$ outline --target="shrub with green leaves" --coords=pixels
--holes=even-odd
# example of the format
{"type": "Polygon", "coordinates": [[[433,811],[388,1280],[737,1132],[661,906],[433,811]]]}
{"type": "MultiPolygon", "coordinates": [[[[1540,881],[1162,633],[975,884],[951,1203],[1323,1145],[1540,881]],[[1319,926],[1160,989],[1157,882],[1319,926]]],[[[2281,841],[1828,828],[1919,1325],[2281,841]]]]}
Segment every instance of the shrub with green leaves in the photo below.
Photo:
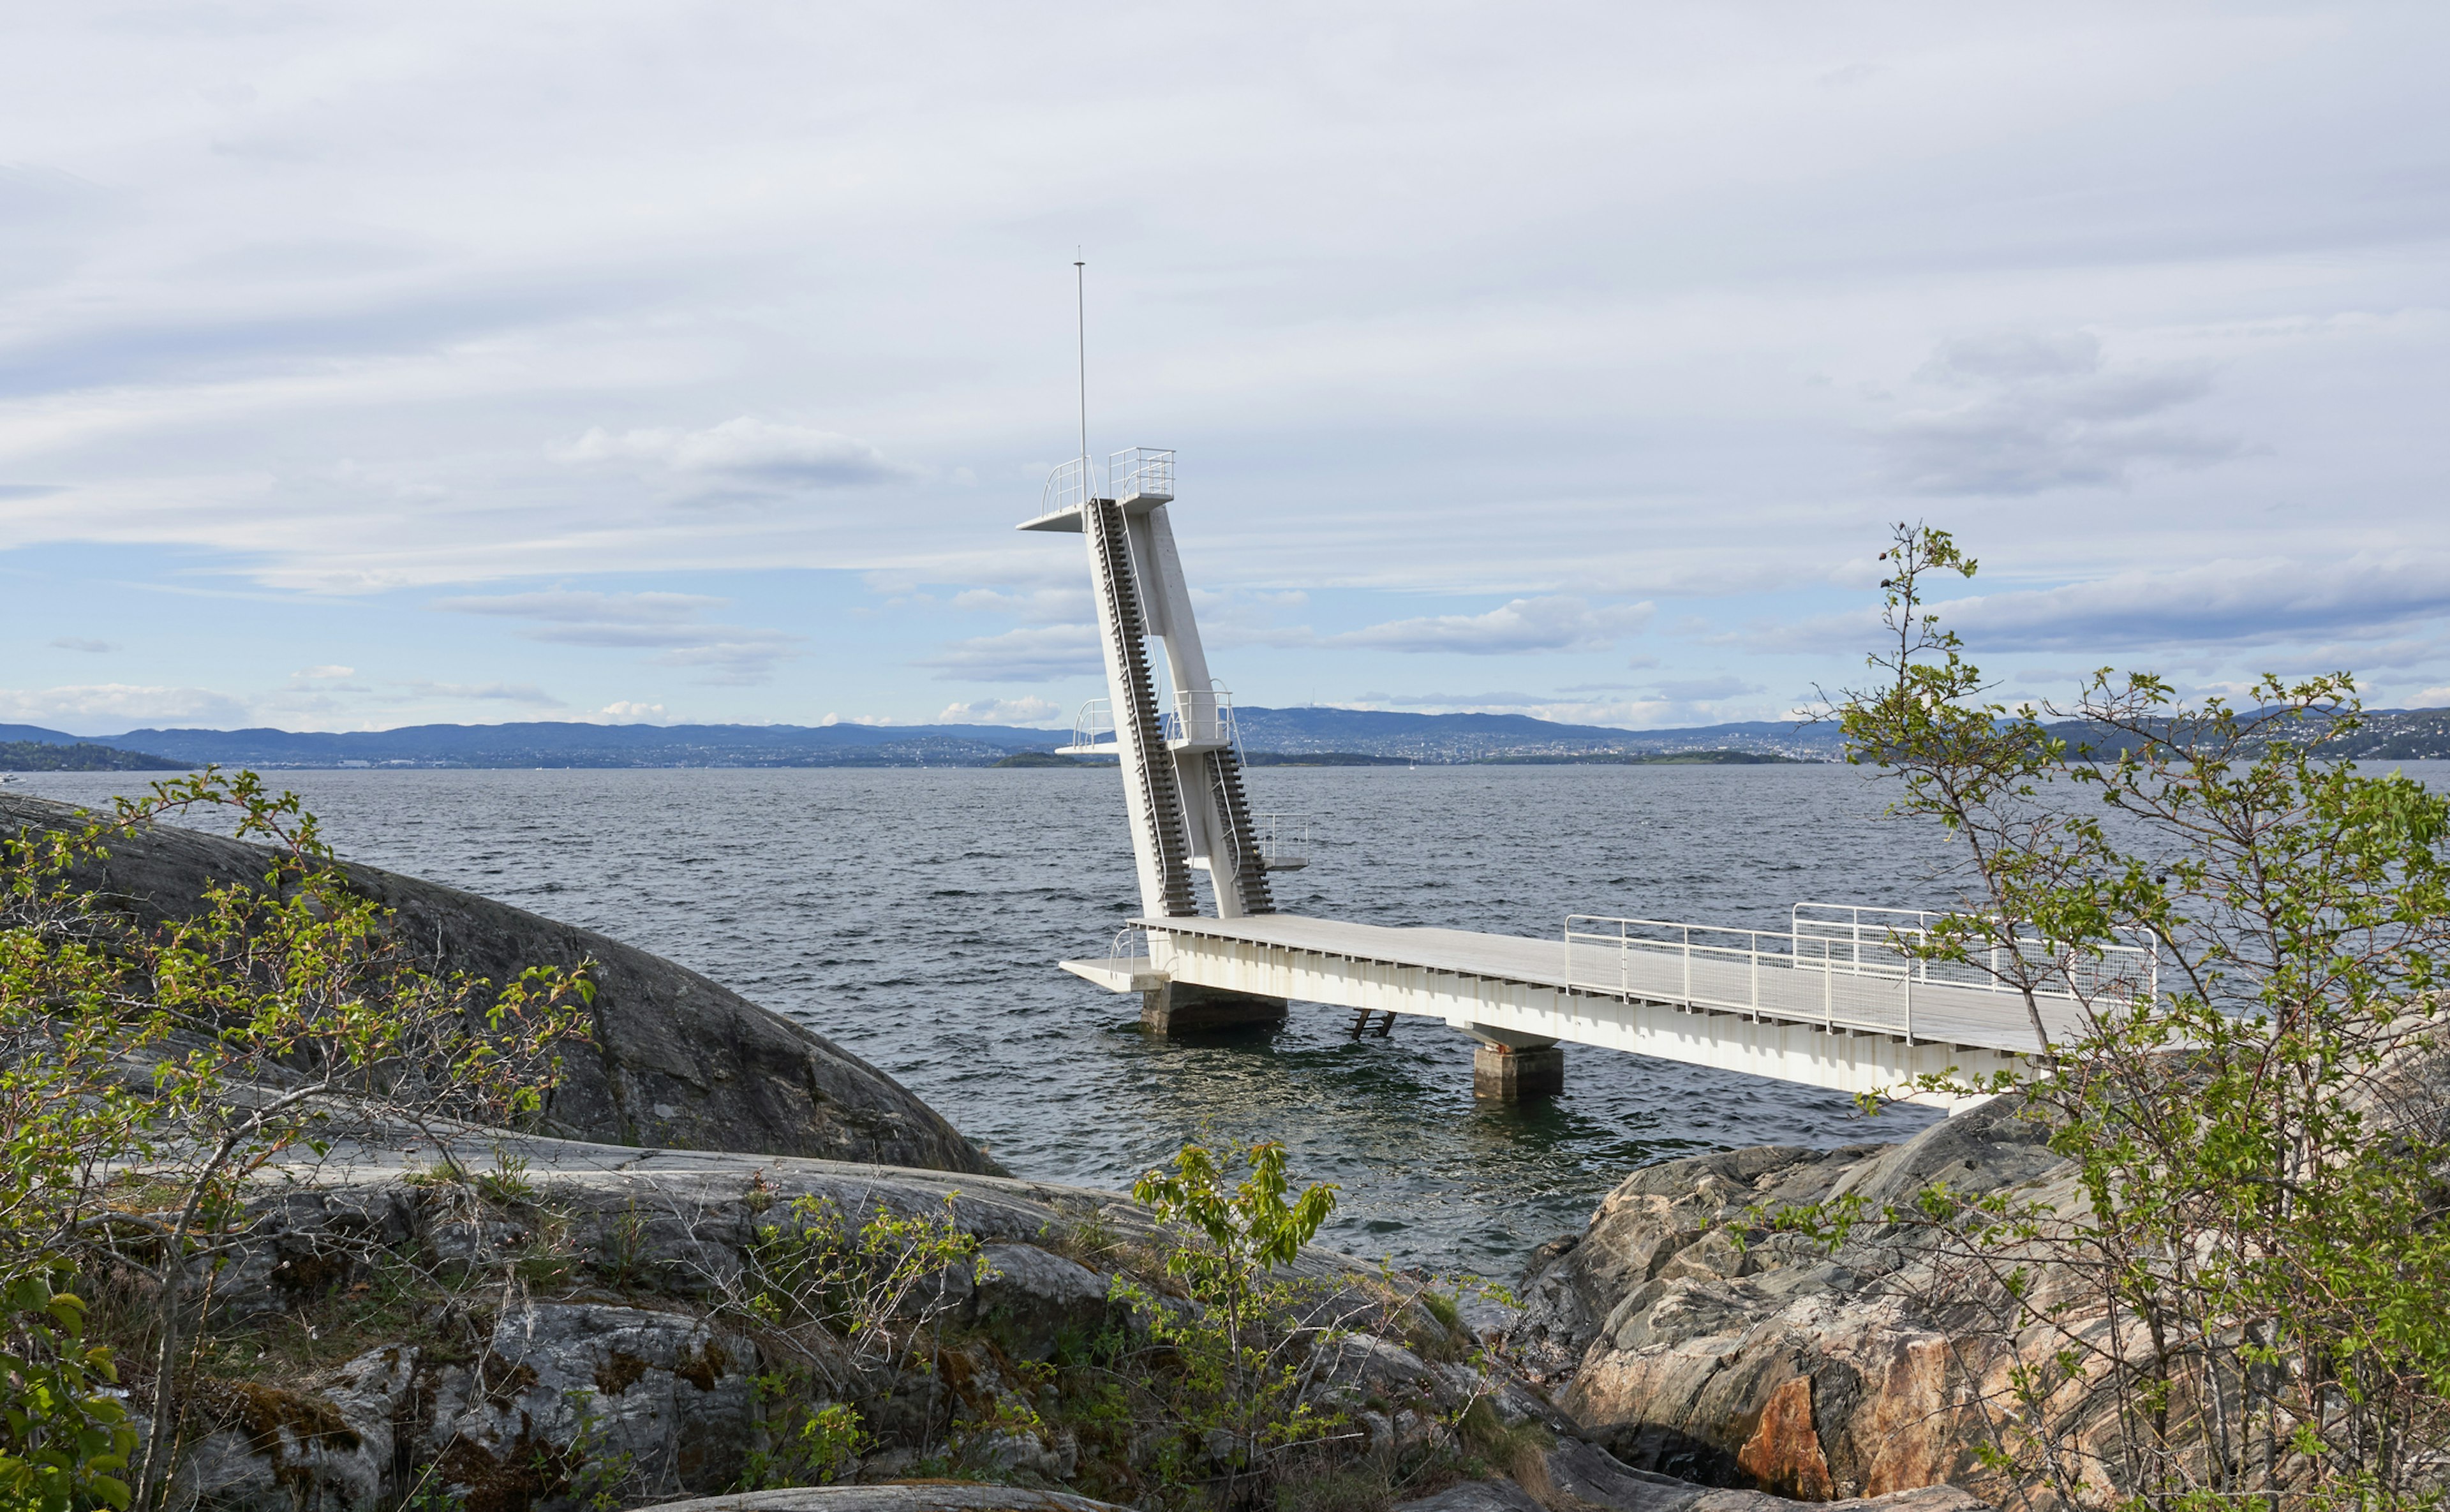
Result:
{"type": "Polygon", "coordinates": [[[0,1506],[14,1512],[61,1512],[102,1504],[126,1508],[132,1494],[124,1474],[138,1440],[123,1403],[107,1389],[118,1377],[107,1348],[85,1343],[85,1303],[67,1288],[66,1271],[21,1273],[0,1286],[0,1506]]]}
{"type": "Polygon", "coordinates": [[[1839,1243],[1862,1223],[1887,1224],[1935,1257],[1929,1273],[1959,1316],[1984,1316],[1999,1384],[1978,1451],[2007,1485],[2071,1504],[2162,1508],[2433,1506],[2450,1490],[2450,1046],[2444,1039],[2442,970],[2450,961],[2450,801],[2403,775],[2368,776],[2328,749],[2358,726],[2356,685],[2347,673],[2258,683],[2248,708],[2185,697],[2157,675],[2101,670],[2070,705],[2007,708],[1930,611],[1929,578],[1977,570],[1944,531],[1899,525],[1882,557],[1888,647],[1870,660],[1879,678],[1834,702],[1852,761],[1877,766],[1899,787],[1893,813],[1940,824],[1960,843],[1962,898],[1935,929],[1895,941],[1901,954],[1991,972],[2025,1005],[2036,1037],[2028,1067],[1985,1080],[1924,1077],[1925,1091],[2012,1094],[2068,1161],[2078,1201],[1936,1186],[1876,1212],[1857,1198],[1784,1213],[1779,1223],[1839,1243]],[[2153,951],[2156,988],[2097,969],[2113,946],[2153,951]],[[2051,1034],[2044,1004],[2072,1005],[2074,1027],[2051,1034]]]}
{"type": "Polygon", "coordinates": [[[249,1181],[289,1151],[329,1152],[338,1140],[452,1121],[513,1127],[536,1114],[559,1076],[562,1047],[588,1036],[586,973],[538,968],[505,985],[425,970],[382,906],[357,893],[295,794],[271,795],[254,774],[208,771],[155,786],[78,830],[0,836],[0,1286],[49,1275],[64,1265],[146,1277],[156,1299],[145,1386],[151,1398],[146,1454],[130,1483],[140,1509],[159,1497],[179,1435],[180,1382],[196,1294],[245,1236],[249,1181]],[[236,836],[266,845],[262,874],[209,885],[196,901],[161,900],[168,918],[150,923],[105,884],[110,846],[154,822],[200,811],[217,814],[236,836]],[[141,1173],[136,1188],[113,1189],[113,1177],[141,1173]]]}
{"type": "Polygon", "coordinates": [[[1284,1467],[1332,1440],[1351,1437],[1342,1414],[1309,1389],[1320,1351],[1339,1335],[1354,1308],[1337,1308],[1332,1288],[1318,1280],[1283,1273],[1334,1209],[1333,1187],[1313,1184],[1291,1200],[1283,1146],[1262,1141],[1243,1152],[1240,1176],[1203,1146],[1186,1143],[1169,1170],[1151,1171],[1137,1182],[1133,1194],[1176,1232],[1163,1268],[1183,1291],[1178,1299],[1118,1277],[1113,1294],[1133,1308],[1166,1367],[1138,1380],[1144,1408],[1161,1434],[1156,1460],[1160,1478],[1176,1485],[1208,1484],[1228,1507],[1262,1504],[1284,1467]]]}

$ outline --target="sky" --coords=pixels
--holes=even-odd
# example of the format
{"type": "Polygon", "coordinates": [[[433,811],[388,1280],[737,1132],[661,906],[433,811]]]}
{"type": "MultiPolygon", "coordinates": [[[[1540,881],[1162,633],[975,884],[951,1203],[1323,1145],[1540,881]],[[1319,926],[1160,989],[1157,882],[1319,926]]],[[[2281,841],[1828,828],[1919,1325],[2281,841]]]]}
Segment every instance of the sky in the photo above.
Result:
{"type": "Polygon", "coordinates": [[[2010,698],[2065,696],[2094,667],[2154,669],[2195,695],[2242,695],[2258,674],[2353,669],[2375,707],[2450,705],[2450,10],[2437,5],[1734,3],[1275,5],[110,4],[10,5],[0,62],[0,718],[95,735],[157,725],[357,729],[441,721],[1067,723],[1102,689],[1080,536],[1014,533],[1079,438],[1074,261],[1085,260],[1089,448],[1176,448],[1175,525],[1214,669],[1242,704],[1515,712],[1637,728],[1775,717],[1863,673],[1887,521],[1949,528],[1982,564],[1943,614],[2010,698]]]}

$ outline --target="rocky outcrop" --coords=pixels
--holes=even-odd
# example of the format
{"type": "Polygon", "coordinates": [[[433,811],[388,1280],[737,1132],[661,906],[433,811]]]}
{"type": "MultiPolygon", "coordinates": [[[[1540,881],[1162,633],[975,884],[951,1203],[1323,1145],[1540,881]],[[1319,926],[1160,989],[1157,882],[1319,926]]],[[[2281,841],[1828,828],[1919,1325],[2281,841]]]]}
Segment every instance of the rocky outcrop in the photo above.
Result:
{"type": "Polygon", "coordinates": [[[1072,1494],[996,1484],[938,1483],[925,1484],[839,1485],[771,1490],[664,1503],[657,1512],[1123,1512],[1116,1504],[1072,1494]]]}
{"type": "Polygon", "coordinates": [[[1672,1161],[1636,1172],[1604,1199],[1584,1233],[1556,1241],[1536,1253],[1522,1284],[1526,1309],[1507,1330],[1508,1348],[1552,1389],[1577,1428],[1630,1465],[1688,1480],[1820,1502],[1980,1481],[1974,1447],[1986,1434],[1976,1399],[1997,1387],[1998,1361],[1988,1335],[1924,1301],[1915,1254],[1896,1231],[1872,1222],[1836,1254],[1748,1225],[1748,1212],[1858,1192],[1874,1212],[1942,1177],[1960,1190],[2048,1189],[2065,1171],[2042,1130],[2002,1100],[1958,1115],[1900,1145],[1860,1145],[1831,1151],[1765,1146],[1672,1161]]]}
{"type": "MultiPolygon", "coordinates": [[[[353,1142],[269,1168],[243,1250],[212,1273],[210,1307],[224,1339],[232,1323],[298,1329],[376,1285],[396,1285],[403,1256],[443,1283],[396,1337],[373,1337],[323,1369],[221,1384],[190,1411],[213,1425],[182,1463],[180,1483],[201,1512],[378,1512],[416,1494],[479,1512],[557,1512],[721,1492],[788,1435],[754,1382],[779,1367],[773,1338],[741,1286],[763,1234],[819,1205],[843,1214],[943,1219],[980,1241],[981,1272],[956,1266],[923,1287],[941,1357],[861,1410],[878,1435],[845,1472],[864,1482],[948,1472],[1019,1482],[1035,1489],[866,1485],[715,1498],[710,1509],[913,1512],[916,1506],[1078,1512],[1100,1505],[1063,1489],[1085,1465],[1043,1362],[1132,1321],[1113,1301],[1118,1276],[1157,1293],[1164,1236],[1144,1209],[1111,1193],[1019,1180],[780,1157],[629,1149],[462,1128],[461,1164],[503,1173],[492,1190],[440,1179],[425,1134],[353,1142]]],[[[1618,1462],[1526,1384],[1490,1364],[1423,1355],[1405,1341],[1427,1318],[1367,1267],[1311,1249],[1291,1269],[1355,1300],[1350,1327],[1307,1367],[1314,1400],[1347,1414],[1351,1454],[1387,1459],[1454,1451],[1465,1410],[1484,1402],[1507,1430],[1555,1442],[1515,1468],[1552,1512],[1791,1512],[1795,1502],[1697,1487],[1618,1462]]],[[[1954,1512],[1974,1502],[1926,1500],[1895,1504],[1913,1512],[1954,1512]]]]}
{"type": "MultiPolygon", "coordinates": [[[[572,1138],[641,1146],[737,1151],[979,1173],[1001,1169],[931,1109],[888,1076],[817,1033],[760,1007],[706,977],[617,940],[462,891],[367,866],[346,864],[351,886],[392,910],[429,968],[508,982],[529,966],[593,964],[593,1045],[573,1056],[546,1113],[550,1128],[572,1138]]],[[[255,846],[172,825],[112,841],[100,882],[137,919],[150,922],[192,909],[207,882],[254,882],[263,872],[265,852],[255,846]]],[[[83,825],[78,809],[36,799],[0,792],[0,835],[83,825]]]]}

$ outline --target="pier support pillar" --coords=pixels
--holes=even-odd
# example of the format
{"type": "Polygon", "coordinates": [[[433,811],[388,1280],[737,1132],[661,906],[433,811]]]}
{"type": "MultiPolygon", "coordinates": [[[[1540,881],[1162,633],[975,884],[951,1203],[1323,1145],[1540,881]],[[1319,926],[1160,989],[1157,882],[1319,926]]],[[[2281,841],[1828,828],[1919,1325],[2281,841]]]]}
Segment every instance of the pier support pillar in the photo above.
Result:
{"type": "Polygon", "coordinates": [[[1179,982],[1172,982],[1142,993],[1141,1023],[1145,1029],[1159,1036],[1202,1032],[1254,1025],[1280,1027],[1289,1018],[1289,1000],[1179,982]]]}
{"type": "Polygon", "coordinates": [[[1564,1090],[1564,1054],[1556,1039],[1462,1020],[1449,1021],[1479,1041],[1473,1063],[1474,1097],[1502,1102],[1516,1102],[1557,1095],[1564,1090]]]}
{"type": "Polygon", "coordinates": [[[1473,1090],[1475,1098],[1506,1102],[1516,1102],[1557,1095],[1564,1088],[1564,1051],[1554,1044],[1542,1048],[1516,1049],[1484,1044],[1476,1049],[1473,1063],[1473,1090]]]}

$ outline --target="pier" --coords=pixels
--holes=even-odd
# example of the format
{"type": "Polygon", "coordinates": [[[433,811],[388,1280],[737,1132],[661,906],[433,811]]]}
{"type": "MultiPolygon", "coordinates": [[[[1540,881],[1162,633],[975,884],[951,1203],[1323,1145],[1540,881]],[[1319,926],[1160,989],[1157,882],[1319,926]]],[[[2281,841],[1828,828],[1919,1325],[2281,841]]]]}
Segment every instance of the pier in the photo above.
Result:
{"type": "Polygon", "coordinates": [[[1056,470],[1029,529],[1084,534],[1110,695],[1082,708],[1063,754],[1114,757],[1119,766],[1142,906],[1106,957],[1060,961],[1061,968],[1114,992],[1139,995],[1145,1025],[1165,1034],[1285,1021],[1293,1000],[1352,1010],[1356,1036],[1372,1018],[1437,1018],[1475,1040],[1474,1093],[1504,1101],[1552,1095],[1564,1087],[1565,1043],[1738,1071],[1840,1092],[1951,1101],[1912,1088],[1918,1076],[1953,1072],[1971,1078],[2019,1066],[2083,1024],[2086,1005],[2152,990],[2153,960],[2133,948],[2071,960],[2034,940],[2029,951],[2046,960],[1933,962],[1913,953],[1935,921],[1922,912],[1842,903],[1796,903],[1782,931],[1597,915],[1572,915],[1547,939],[1362,923],[1277,912],[1268,876],[1308,860],[1251,809],[1230,694],[1211,678],[1165,509],[1174,497],[1174,453],[1136,447],[1096,469],[1085,456],[1056,470]],[[1194,874],[1204,874],[1214,914],[1201,915],[1194,874]],[[2051,979],[2056,990],[2030,995],[2012,982],[2051,979]]]}

